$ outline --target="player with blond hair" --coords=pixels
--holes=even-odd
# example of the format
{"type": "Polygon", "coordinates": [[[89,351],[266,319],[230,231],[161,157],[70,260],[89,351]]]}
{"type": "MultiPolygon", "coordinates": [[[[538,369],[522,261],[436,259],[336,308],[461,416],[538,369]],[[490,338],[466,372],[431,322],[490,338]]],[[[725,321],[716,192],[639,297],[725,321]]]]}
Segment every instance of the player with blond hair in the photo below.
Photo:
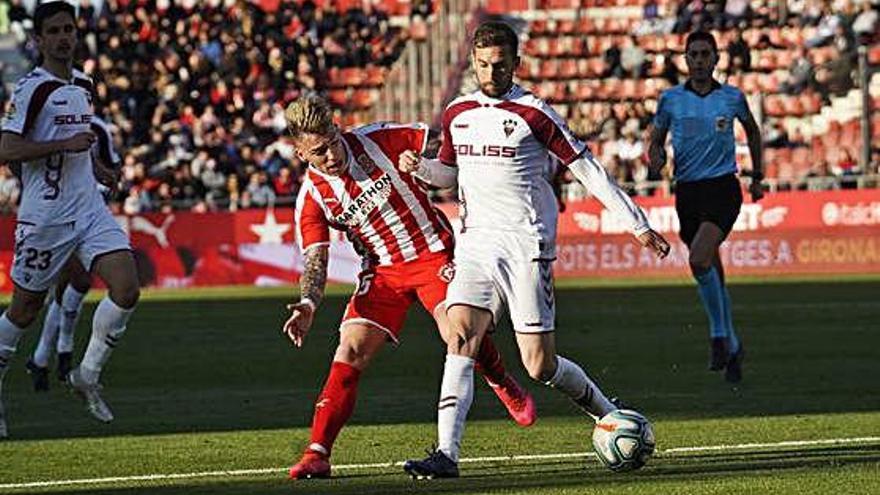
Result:
{"type": "MultiPolygon", "coordinates": [[[[300,461],[289,470],[290,479],[330,476],[330,451],[339,432],[352,413],[361,374],[388,340],[397,344],[408,308],[417,301],[433,316],[444,341],[448,334],[445,304],[447,286],[454,273],[452,260],[453,234],[448,220],[432,205],[422,185],[410,175],[398,171],[397,164],[402,152],[423,153],[429,133],[425,125],[374,124],[343,133],[333,124],[331,108],[318,96],[305,96],[288,105],[285,116],[299,157],[309,164],[297,201],[295,217],[297,240],[304,258],[300,300],[288,305],[291,315],[282,328],[296,346],[302,346],[322,299],[326,282],[331,228],[345,232],[363,258],[363,270],[340,323],[340,339],[323,389],[316,400],[310,442],[300,461]]],[[[530,395],[507,373],[491,340],[486,339],[477,354],[478,367],[517,423],[527,427],[535,421],[534,403],[530,395]]]]}

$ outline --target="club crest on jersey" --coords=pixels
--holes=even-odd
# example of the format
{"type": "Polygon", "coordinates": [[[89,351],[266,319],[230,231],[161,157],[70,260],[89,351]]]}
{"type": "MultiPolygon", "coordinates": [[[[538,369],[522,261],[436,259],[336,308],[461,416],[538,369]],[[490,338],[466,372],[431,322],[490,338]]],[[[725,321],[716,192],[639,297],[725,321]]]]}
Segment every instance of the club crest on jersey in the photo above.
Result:
{"type": "Polygon", "coordinates": [[[509,138],[514,131],[517,125],[516,121],[512,119],[506,119],[503,123],[503,128],[505,135],[509,138]]]}
{"type": "Polygon", "coordinates": [[[367,219],[370,213],[376,208],[385,203],[392,193],[392,185],[391,176],[384,174],[378,180],[374,181],[367,187],[355,198],[349,204],[345,205],[344,211],[334,217],[335,222],[349,226],[357,226],[367,219]]]}
{"type": "Polygon", "coordinates": [[[356,157],[357,164],[358,163],[364,172],[369,175],[374,171],[376,166],[371,158],[365,154],[361,154],[356,157]]]}
{"type": "Polygon", "coordinates": [[[455,265],[452,261],[442,265],[437,274],[438,278],[447,283],[451,283],[454,277],[455,273],[455,265]]]}
{"type": "Polygon", "coordinates": [[[723,116],[718,116],[715,121],[715,127],[717,132],[723,132],[727,130],[730,122],[727,118],[723,116]]]}

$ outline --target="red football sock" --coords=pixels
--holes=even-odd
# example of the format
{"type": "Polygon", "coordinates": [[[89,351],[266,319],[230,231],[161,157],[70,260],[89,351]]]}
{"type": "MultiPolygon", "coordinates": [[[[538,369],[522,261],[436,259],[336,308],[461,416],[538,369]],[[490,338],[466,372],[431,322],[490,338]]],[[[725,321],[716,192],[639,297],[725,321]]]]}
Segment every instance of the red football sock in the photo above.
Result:
{"type": "Polygon", "coordinates": [[[356,400],[357,388],[361,371],[348,364],[334,361],[331,366],[329,375],[322,391],[317,400],[312,425],[310,447],[314,449],[312,445],[317,444],[326,449],[328,457],[339,432],[352,414],[356,400]]]}
{"type": "Polygon", "coordinates": [[[501,357],[490,336],[486,335],[482,340],[475,362],[475,370],[483,375],[493,384],[498,384],[502,383],[505,377],[506,373],[501,357]]]}

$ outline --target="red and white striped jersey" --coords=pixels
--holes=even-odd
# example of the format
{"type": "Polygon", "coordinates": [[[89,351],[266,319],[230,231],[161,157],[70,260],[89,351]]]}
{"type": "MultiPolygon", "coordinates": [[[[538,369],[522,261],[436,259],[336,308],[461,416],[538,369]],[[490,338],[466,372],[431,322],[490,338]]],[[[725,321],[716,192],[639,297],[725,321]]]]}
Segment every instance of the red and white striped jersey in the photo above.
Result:
{"type": "Polygon", "coordinates": [[[422,153],[427,143],[428,129],[424,124],[404,125],[381,123],[363,127],[342,135],[348,154],[348,168],[339,176],[326,175],[310,165],[307,171],[297,199],[295,216],[297,240],[303,252],[311,246],[329,242],[329,228],[343,229],[368,264],[385,266],[414,260],[423,255],[451,250],[453,243],[453,234],[449,223],[443,214],[432,205],[423,186],[408,174],[399,172],[397,165],[401,153],[407,149],[422,153]]]}
{"type": "Polygon", "coordinates": [[[552,182],[558,163],[567,166],[588,151],[586,145],[571,134],[564,121],[549,105],[515,84],[507,93],[499,98],[490,97],[479,91],[455,99],[446,107],[442,121],[443,141],[439,156],[440,161],[449,166],[457,166],[461,216],[464,228],[519,232],[536,240],[552,253],[556,235],[558,208],[552,182]]]}

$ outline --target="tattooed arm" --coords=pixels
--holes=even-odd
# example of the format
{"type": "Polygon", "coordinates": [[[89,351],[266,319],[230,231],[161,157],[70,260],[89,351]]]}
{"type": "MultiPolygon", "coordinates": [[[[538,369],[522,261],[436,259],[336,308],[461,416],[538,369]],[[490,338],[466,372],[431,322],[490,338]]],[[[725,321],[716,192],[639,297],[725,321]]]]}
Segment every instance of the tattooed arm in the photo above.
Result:
{"type": "Polygon", "coordinates": [[[315,312],[323,297],[326,283],[329,249],[328,244],[316,244],[307,248],[304,254],[304,270],[300,278],[301,297],[299,302],[287,305],[287,309],[293,313],[283,325],[283,331],[297,347],[301,347],[305,336],[312,324],[315,312]]]}

